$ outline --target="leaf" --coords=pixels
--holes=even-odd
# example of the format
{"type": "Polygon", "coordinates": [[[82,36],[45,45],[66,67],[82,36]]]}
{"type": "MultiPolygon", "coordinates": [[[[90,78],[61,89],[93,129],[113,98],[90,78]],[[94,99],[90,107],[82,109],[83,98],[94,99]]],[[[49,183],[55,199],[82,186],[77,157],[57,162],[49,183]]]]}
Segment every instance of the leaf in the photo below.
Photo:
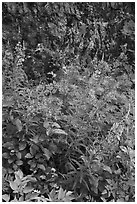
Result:
{"type": "Polygon", "coordinates": [[[112,173],[112,171],[110,167],[105,165],[104,164],[102,168],[104,169],[102,170],[108,171],[111,175],[112,173]]]}
{"type": "Polygon", "coordinates": [[[58,199],[61,200],[65,197],[65,191],[62,191],[64,190],[60,187],[58,194],[58,199]]]}
{"type": "Polygon", "coordinates": [[[2,194],[2,199],[6,201],[7,202],[9,202],[10,198],[10,195],[6,194],[4,194],[3,196],[2,194]]]}
{"type": "Polygon", "coordinates": [[[10,164],[14,162],[14,159],[10,158],[12,159],[8,159],[8,163],[10,164]]]}
{"type": "Polygon", "coordinates": [[[79,168],[81,168],[81,164],[75,159],[71,158],[71,161],[79,166],[79,168]]]}
{"type": "Polygon", "coordinates": [[[52,133],[52,129],[49,127],[46,131],[46,133],[48,136],[52,133]]]}
{"type": "Polygon", "coordinates": [[[28,200],[29,201],[30,199],[35,199],[35,197],[37,197],[40,194],[36,192],[35,194],[33,191],[32,193],[29,193],[25,196],[26,197],[26,201],[28,200]],[[29,199],[29,200],[28,199],[29,199]]]}
{"type": "Polygon", "coordinates": [[[124,198],[120,198],[115,202],[125,202],[124,198]]]}
{"type": "Polygon", "coordinates": [[[9,202],[17,202],[20,201],[16,198],[16,194],[14,198],[14,199],[9,202]]]}
{"type": "Polygon", "coordinates": [[[30,139],[32,141],[37,144],[38,142],[39,144],[39,135],[35,135],[34,137],[30,139]]]}
{"type": "Polygon", "coordinates": [[[107,194],[107,190],[105,188],[104,191],[103,190],[102,195],[107,194]]]}
{"type": "Polygon", "coordinates": [[[76,199],[74,197],[69,195],[70,196],[65,195],[64,199],[63,197],[63,202],[71,202],[71,200],[76,199]]]}
{"type": "Polygon", "coordinates": [[[25,156],[25,158],[33,158],[33,156],[29,153],[28,152],[25,156]]]}
{"type": "MultiPolygon", "coordinates": [[[[89,181],[92,187],[93,191],[97,194],[98,194],[99,182],[99,178],[98,178],[95,176],[91,175],[89,179],[89,181]]],[[[87,183],[86,180],[85,183],[87,183]]]]}
{"type": "Polygon", "coordinates": [[[92,171],[94,172],[98,172],[100,169],[100,163],[98,161],[94,161],[91,165],[92,171]]]}
{"type": "Polygon", "coordinates": [[[36,163],[35,161],[31,160],[29,160],[28,163],[31,167],[31,168],[35,168],[37,164],[36,163]]]}
{"type": "Polygon", "coordinates": [[[5,151],[2,155],[2,157],[6,159],[9,158],[9,154],[6,152],[5,151]]]}
{"type": "Polygon", "coordinates": [[[21,151],[25,149],[27,145],[27,143],[23,141],[22,140],[19,144],[19,150],[21,151]]]}
{"type": "Polygon", "coordinates": [[[22,181],[19,177],[18,175],[15,175],[16,180],[15,178],[14,182],[18,184],[18,187],[22,182],[22,181]]]}
{"type": "Polygon", "coordinates": [[[117,169],[119,170],[114,170],[114,173],[118,175],[122,174],[121,173],[121,169],[117,169]]]}
{"type": "Polygon", "coordinates": [[[135,150],[134,150],[130,148],[128,148],[130,158],[132,159],[130,160],[134,160],[135,158],[135,150]]]}
{"type": "Polygon", "coordinates": [[[83,175],[84,177],[83,172],[84,171],[80,171],[79,175],[80,179],[79,183],[80,181],[80,185],[81,184],[83,180],[83,175]]]}
{"type": "Polygon", "coordinates": [[[52,125],[52,127],[60,128],[60,125],[58,123],[54,122],[52,125]]]}
{"type": "Polygon", "coordinates": [[[19,198],[19,202],[23,202],[24,200],[24,195],[19,198]]]}
{"type": "Polygon", "coordinates": [[[120,148],[123,152],[127,153],[128,151],[126,147],[124,146],[120,146],[120,148]]]}
{"type": "Polygon", "coordinates": [[[28,186],[24,188],[23,191],[24,193],[28,193],[33,191],[34,189],[35,188],[31,187],[28,186]]]}
{"type": "Polygon", "coordinates": [[[16,155],[19,160],[21,159],[22,155],[20,152],[17,152],[16,155]]]}
{"type": "Polygon", "coordinates": [[[12,107],[14,104],[14,97],[13,96],[11,97],[7,96],[2,102],[2,106],[5,107],[12,107]]]}
{"type": "Polygon", "coordinates": [[[25,177],[23,177],[22,181],[27,181],[25,182],[31,181],[32,182],[36,182],[38,180],[34,177],[31,176],[33,175],[28,175],[25,177]]]}
{"type": "Polygon", "coordinates": [[[13,181],[8,182],[10,183],[10,186],[12,190],[17,191],[18,189],[18,183],[17,183],[13,181]]]}
{"type": "Polygon", "coordinates": [[[31,144],[30,151],[31,155],[35,155],[39,149],[39,147],[33,144],[32,146],[31,144]]]}
{"type": "Polygon", "coordinates": [[[41,164],[39,164],[36,166],[44,171],[46,170],[45,166],[41,164]]]}
{"type": "Polygon", "coordinates": [[[40,136],[39,134],[39,141],[41,142],[45,141],[45,134],[41,134],[40,136]]]}
{"type": "Polygon", "coordinates": [[[4,177],[5,176],[7,172],[6,168],[2,167],[2,176],[4,177]]]}
{"type": "Polygon", "coordinates": [[[14,149],[14,146],[12,140],[11,142],[7,142],[3,144],[3,147],[10,149],[14,149]]]}
{"type": "Polygon", "coordinates": [[[16,164],[19,166],[23,165],[23,161],[22,160],[18,160],[17,159],[16,164]]]}
{"type": "Polygon", "coordinates": [[[54,188],[53,188],[50,193],[49,196],[50,200],[53,201],[54,201],[55,198],[56,200],[55,195],[56,197],[56,192],[54,188]]]}
{"type": "Polygon", "coordinates": [[[19,132],[22,131],[22,124],[20,120],[18,119],[16,119],[15,122],[17,128],[19,132]]]}
{"type": "Polygon", "coordinates": [[[72,195],[73,192],[71,191],[67,191],[66,196],[68,196],[72,195]]]}
{"type": "Polygon", "coordinates": [[[16,173],[15,171],[15,175],[17,175],[21,180],[23,177],[23,172],[19,169],[16,173]]]}
{"type": "Polygon", "coordinates": [[[44,127],[47,129],[48,127],[49,129],[50,123],[51,122],[46,121],[44,121],[43,126],[44,127]]]}
{"type": "Polygon", "coordinates": [[[56,153],[58,149],[56,145],[54,143],[50,143],[49,148],[49,149],[54,155],[56,153]]]}
{"type": "Polygon", "coordinates": [[[125,196],[125,201],[128,202],[130,198],[130,196],[128,195],[125,196]]]}
{"type": "Polygon", "coordinates": [[[42,146],[42,152],[43,150],[44,154],[47,158],[47,160],[49,160],[52,154],[51,153],[47,148],[43,148],[42,146]]]}
{"type": "Polygon", "coordinates": [[[131,179],[127,181],[126,184],[130,186],[133,186],[134,188],[135,184],[135,180],[131,180],[131,179]]]}
{"type": "Polygon", "coordinates": [[[53,129],[52,132],[54,134],[61,134],[68,135],[64,130],[60,129],[53,129]]]}

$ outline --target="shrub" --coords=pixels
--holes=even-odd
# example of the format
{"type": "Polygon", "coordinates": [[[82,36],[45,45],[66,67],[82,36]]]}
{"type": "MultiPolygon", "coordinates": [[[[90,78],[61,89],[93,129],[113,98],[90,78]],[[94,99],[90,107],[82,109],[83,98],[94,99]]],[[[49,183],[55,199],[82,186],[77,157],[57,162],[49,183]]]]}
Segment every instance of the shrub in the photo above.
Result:
{"type": "MultiPolygon", "coordinates": [[[[7,175],[13,177],[14,171],[21,171],[27,180],[28,175],[35,178],[35,184],[33,188],[40,191],[41,195],[48,196],[55,183],[67,191],[73,191],[76,200],[85,201],[106,201],[110,199],[116,201],[120,199],[126,199],[125,201],[132,199],[133,195],[134,165],[134,160],[132,144],[134,139],[133,134],[133,126],[129,126],[133,123],[133,110],[134,92],[127,93],[126,91],[131,85],[124,74],[119,82],[111,76],[109,64],[103,61],[97,62],[93,61],[94,71],[86,68],[80,73],[81,68],[79,64],[75,63],[70,66],[66,67],[65,74],[61,80],[48,85],[44,83],[31,87],[26,84],[22,85],[25,81],[24,77],[18,77],[15,72],[16,67],[12,76],[14,81],[13,94],[4,98],[3,121],[3,165],[7,170],[7,175]],[[123,83],[127,82],[127,87],[123,90],[123,83]],[[55,168],[55,173],[51,170],[55,168]],[[124,179],[128,180],[126,184],[124,179]]],[[[17,183],[13,180],[8,185],[6,180],[6,188],[14,190],[11,183],[17,183]]],[[[22,69],[22,76],[26,76],[22,69]]],[[[21,194],[21,198],[13,198],[16,199],[23,199],[21,194]]],[[[20,65],[15,65],[21,69],[20,65]]],[[[11,199],[5,194],[7,199],[11,199]]],[[[32,187],[28,187],[32,190],[32,187]]]]}
{"type": "Polygon", "coordinates": [[[2,73],[3,77],[3,111],[2,123],[3,133],[2,147],[3,167],[3,201],[10,202],[40,201],[45,202],[76,202],[91,202],[102,201],[107,202],[134,201],[135,187],[135,140],[134,135],[135,123],[134,119],[135,97],[134,62],[134,3],[128,3],[50,3],[3,3],[3,67],[2,73]]]}

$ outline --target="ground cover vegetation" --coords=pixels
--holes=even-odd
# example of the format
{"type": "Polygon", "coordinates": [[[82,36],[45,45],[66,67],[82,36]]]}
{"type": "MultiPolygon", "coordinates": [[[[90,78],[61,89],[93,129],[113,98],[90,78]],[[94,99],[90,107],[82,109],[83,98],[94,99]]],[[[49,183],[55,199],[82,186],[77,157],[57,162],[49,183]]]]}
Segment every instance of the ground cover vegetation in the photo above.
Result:
{"type": "Polygon", "coordinates": [[[2,157],[3,161],[2,174],[3,194],[2,198],[4,202],[96,202],[135,202],[135,150],[134,123],[135,117],[134,113],[135,103],[135,35],[134,31],[135,17],[135,3],[111,2],[76,2],[72,3],[64,2],[4,2],[2,6],[2,86],[2,131],[3,135],[2,144],[2,157]]]}

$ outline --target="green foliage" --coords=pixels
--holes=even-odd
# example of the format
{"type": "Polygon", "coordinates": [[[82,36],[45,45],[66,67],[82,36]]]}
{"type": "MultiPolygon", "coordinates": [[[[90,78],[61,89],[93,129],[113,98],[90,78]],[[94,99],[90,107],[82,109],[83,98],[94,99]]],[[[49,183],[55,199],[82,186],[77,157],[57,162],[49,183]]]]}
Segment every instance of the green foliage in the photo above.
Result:
{"type": "Polygon", "coordinates": [[[3,3],[3,50],[9,42],[10,46],[13,51],[19,40],[25,47],[24,69],[30,79],[34,79],[45,78],[45,75],[52,70],[57,71],[64,63],[69,65],[76,55],[84,66],[91,66],[91,61],[96,55],[100,61],[103,57],[105,61],[112,61],[121,55],[121,52],[126,54],[128,63],[134,65],[134,51],[135,47],[134,42],[134,14],[135,16],[134,2],[128,3],[124,2],[114,3],[114,4],[102,2],[96,3],[88,2],[82,3],[78,2],[70,3],[65,2],[60,3],[56,2],[28,3],[27,2],[21,3],[16,2],[14,3],[3,3]]]}
{"type": "Polygon", "coordinates": [[[74,202],[91,202],[102,201],[107,202],[111,201],[116,202],[122,201],[127,202],[134,201],[135,187],[135,165],[134,110],[135,106],[134,73],[134,20],[133,3],[127,3],[59,3],[20,3],[3,3],[3,74],[3,138],[2,142],[3,154],[3,201],[10,202],[74,202]],[[55,77],[48,78],[48,74],[52,72],[56,73],[55,77]],[[128,52],[132,53],[129,60],[128,52]]]}
{"type": "MultiPolygon", "coordinates": [[[[10,188],[11,188],[13,192],[14,198],[11,202],[24,202],[22,201],[29,202],[31,201],[36,202],[46,202],[48,201],[53,202],[57,202],[61,201],[66,202],[70,202],[74,199],[72,196],[72,192],[68,191],[68,192],[65,191],[60,187],[58,190],[56,185],[49,194],[48,197],[50,198],[45,198],[45,197],[40,195],[40,192],[34,189],[32,185],[36,180],[37,179],[29,175],[25,177],[24,177],[22,172],[20,169],[16,172],[15,173],[15,180],[13,180],[9,181],[10,188]]],[[[10,200],[10,195],[6,194],[5,193],[2,197],[3,200],[7,202],[10,200]]]]}

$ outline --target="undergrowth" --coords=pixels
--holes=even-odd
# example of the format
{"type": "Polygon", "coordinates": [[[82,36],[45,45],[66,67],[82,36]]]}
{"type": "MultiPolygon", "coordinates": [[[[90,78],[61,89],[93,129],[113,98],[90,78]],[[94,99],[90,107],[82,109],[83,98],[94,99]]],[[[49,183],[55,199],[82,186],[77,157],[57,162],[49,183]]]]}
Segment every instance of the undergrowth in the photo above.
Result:
{"type": "Polygon", "coordinates": [[[131,89],[132,84],[127,74],[123,74],[119,78],[112,74],[115,63],[109,64],[103,60],[92,59],[92,65],[93,69],[84,68],[79,64],[78,60],[64,68],[64,74],[62,78],[49,84],[42,82],[34,86],[28,81],[27,76],[23,68],[24,52],[22,46],[18,43],[14,57],[11,51],[7,49],[4,53],[3,64],[3,162],[3,200],[7,202],[10,201],[42,201],[40,202],[51,201],[55,202],[61,201],[65,202],[76,201],[84,202],[107,201],[134,201],[134,178],[135,174],[134,153],[135,149],[134,132],[134,90],[131,89]]]}

